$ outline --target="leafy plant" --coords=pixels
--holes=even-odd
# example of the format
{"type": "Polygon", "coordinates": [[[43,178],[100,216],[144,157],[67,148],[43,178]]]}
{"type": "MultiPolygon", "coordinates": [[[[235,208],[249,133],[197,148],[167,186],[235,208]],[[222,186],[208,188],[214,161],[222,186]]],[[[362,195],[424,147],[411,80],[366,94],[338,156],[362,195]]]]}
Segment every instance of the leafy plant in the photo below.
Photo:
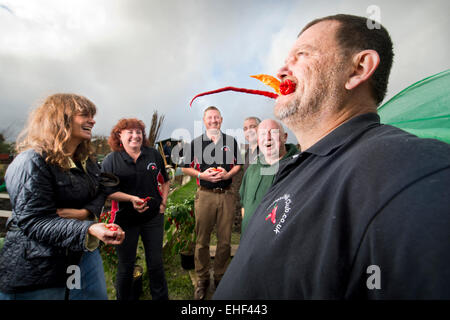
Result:
{"type": "Polygon", "coordinates": [[[173,255],[192,251],[195,244],[196,237],[194,232],[195,228],[194,201],[194,194],[183,201],[184,202],[175,203],[168,199],[166,214],[166,219],[164,228],[165,230],[165,235],[164,246],[168,243],[171,247],[171,252],[173,255]]]}

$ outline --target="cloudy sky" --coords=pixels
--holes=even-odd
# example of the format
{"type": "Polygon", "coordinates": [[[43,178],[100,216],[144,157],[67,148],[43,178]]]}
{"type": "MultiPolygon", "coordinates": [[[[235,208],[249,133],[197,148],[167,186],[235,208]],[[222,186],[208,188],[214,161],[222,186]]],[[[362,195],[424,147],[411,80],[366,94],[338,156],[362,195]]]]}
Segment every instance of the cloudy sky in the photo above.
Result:
{"type": "MultiPolygon", "coordinates": [[[[273,117],[273,100],[263,97],[229,92],[198,98],[190,109],[189,102],[195,94],[225,86],[232,86],[266,90],[270,89],[248,75],[264,73],[275,75],[301,28],[315,18],[337,13],[347,13],[376,18],[389,30],[394,43],[395,57],[387,99],[414,82],[449,68],[450,45],[448,39],[450,2],[446,0],[410,1],[360,0],[338,1],[203,0],[0,0],[0,129],[12,140],[24,125],[28,112],[48,95],[59,92],[71,92],[81,94],[91,99],[98,106],[97,123],[93,133],[107,136],[112,126],[122,117],[139,117],[149,126],[154,109],[166,116],[160,139],[181,134],[187,140],[200,132],[202,112],[208,105],[215,105],[221,110],[224,118],[222,129],[237,132],[245,117],[253,115],[263,118],[273,117]]],[[[290,141],[295,143],[295,137],[291,134],[290,141]]]]}

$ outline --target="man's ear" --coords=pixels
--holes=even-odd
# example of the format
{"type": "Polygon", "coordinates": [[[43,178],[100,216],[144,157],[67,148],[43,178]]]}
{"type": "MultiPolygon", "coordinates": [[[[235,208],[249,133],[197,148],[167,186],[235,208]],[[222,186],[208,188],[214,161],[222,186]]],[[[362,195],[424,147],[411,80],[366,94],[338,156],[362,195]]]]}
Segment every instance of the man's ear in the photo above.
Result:
{"type": "Polygon", "coordinates": [[[348,90],[352,90],[362,83],[368,80],[373,74],[381,61],[377,52],[373,50],[364,50],[354,55],[352,63],[353,71],[346,83],[344,87],[348,90]]]}

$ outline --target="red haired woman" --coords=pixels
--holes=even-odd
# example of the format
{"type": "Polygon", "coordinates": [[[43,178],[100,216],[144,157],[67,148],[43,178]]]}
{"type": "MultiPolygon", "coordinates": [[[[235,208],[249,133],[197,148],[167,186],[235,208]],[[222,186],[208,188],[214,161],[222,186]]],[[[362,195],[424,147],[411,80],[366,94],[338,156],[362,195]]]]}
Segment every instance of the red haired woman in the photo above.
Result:
{"type": "Polygon", "coordinates": [[[163,217],[170,185],[162,157],[157,150],[149,146],[145,133],[145,125],[141,120],[133,119],[121,119],[112,130],[108,141],[113,152],[106,156],[102,164],[102,171],[116,175],[121,180],[116,192],[108,198],[118,201],[119,209],[116,215],[115,223],[119,224],[127,234],[125,241],[117,247],[119,261],[117,275],[117,300],[132,300],[132,283],[138,240],[140,235],[144,245],[147,268],[150,280],[150,289],[153,300],[168,300],[168,293],[162,259],[163,223],[163,217]]]}

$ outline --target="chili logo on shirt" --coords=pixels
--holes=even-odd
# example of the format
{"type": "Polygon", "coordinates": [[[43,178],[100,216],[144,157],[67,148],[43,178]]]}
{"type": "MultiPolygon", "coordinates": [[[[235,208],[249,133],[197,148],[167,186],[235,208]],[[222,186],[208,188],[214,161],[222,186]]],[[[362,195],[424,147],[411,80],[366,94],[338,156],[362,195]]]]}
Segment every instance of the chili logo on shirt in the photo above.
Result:
{"type": "Polygon", "coordinates": [[[156,170],[157,168],[157,167],[156,163],[152,162],[147,165],[147,170],[150,170],[150,167],[152,170],[156,170]]]}
{"type": "Polygon", "coordinates": [[[265,218],[266,221],[270,220],[275,227],[273,231],[275,234],[279,234],[288,217],[289,217],[289,213],[291,209],[290,205],[292,201],[290,198],[290,194],[286,194],[272,202],[270,206],[266,209],[268,213],[265,218]],[[278,209],[284,208],[281,212],[282,214],[277,224],[277,215],[278,209]]]}

